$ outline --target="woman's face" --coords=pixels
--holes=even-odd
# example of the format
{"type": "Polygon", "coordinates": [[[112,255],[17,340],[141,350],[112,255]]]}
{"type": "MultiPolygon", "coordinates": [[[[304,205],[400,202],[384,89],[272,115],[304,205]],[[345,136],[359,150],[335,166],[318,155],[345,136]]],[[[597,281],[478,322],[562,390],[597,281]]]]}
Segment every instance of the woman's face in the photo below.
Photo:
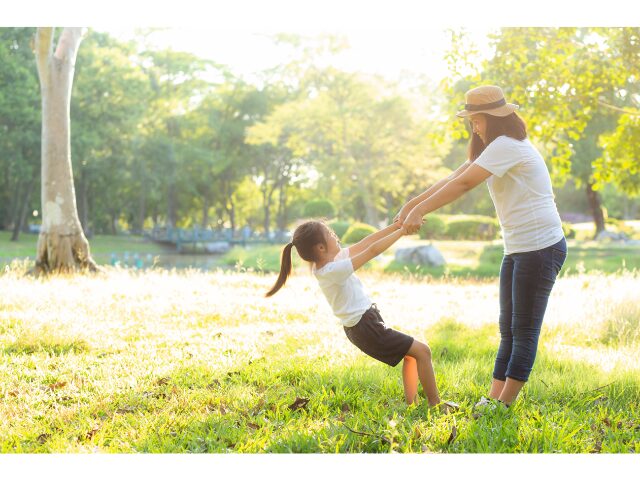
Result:
{"type": "Polygon", "coordinates": [[[470,120],[472,128],[473,133],[477,134],[481,139],[482,141],[486,143],[485,139],[486,137],[486,132],[487,120],[485,115],[481,114],[475,114],[470,116],[470,120]]]}

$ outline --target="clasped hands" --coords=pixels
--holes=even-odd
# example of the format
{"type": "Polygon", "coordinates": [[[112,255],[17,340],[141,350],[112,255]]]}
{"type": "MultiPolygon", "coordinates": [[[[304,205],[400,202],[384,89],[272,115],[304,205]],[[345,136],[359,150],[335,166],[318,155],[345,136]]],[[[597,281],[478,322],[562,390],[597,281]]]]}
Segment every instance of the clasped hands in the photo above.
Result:
{"type": "Polygon", "coordinates": [[[399,228],[403,228],[405,232],[405,235],[414,234],[418,232],[424,222],[423,218],[417,210],[406,203],[394,219],[394,224],[398,224],[399,228]]]}

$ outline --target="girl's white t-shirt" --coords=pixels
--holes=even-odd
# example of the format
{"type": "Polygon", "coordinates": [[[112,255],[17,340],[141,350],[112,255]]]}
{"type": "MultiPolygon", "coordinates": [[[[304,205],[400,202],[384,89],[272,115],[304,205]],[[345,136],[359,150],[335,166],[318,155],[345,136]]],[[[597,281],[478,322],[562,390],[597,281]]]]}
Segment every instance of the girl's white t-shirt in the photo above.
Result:
{"type": "Polygon", "coordinates": [[[356,325],[364,313],[371,307],[372,303],[361,282],[354,273],[352,261],[349,257],[349,248],[342,248],[333,260],[319,269],[312,269],[322,291],[334,313],[340,320],[343,326],[350,327],[356,325]]]}
{"type": "Polygon", "coordinates": [[[498,137],[488,145],[474,163],[493,174],[487,180],[489,191],[497,212],[504,238],[504,253],[508,254],[540,250],[559,242],[564,236],[560,219],[555,202],[549,173],[542,157],[528,139],[518,140],[503,135],[498,137]]]}

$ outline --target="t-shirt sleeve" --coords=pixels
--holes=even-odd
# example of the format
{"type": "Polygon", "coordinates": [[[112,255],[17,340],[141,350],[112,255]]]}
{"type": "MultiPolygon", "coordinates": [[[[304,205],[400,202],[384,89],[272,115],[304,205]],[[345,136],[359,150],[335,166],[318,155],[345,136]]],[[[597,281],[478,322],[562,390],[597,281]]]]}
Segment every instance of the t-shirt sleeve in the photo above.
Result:
{"type": "Polygon", "coordinates": [[[485,169],[494,175],[501,177],[510,169],[520,162],[520,156],[516,154],[517,150],[513,148],[510,141],[505,137],[498,137],[486,147],[482,154],[473,162],[477,165],[485,169]]]}
{"type": "Polygon", "coordinates": [[[344,283],[354,271],[352,262],[350,258],[346,258],[328,263],[319,271],[315,274],[317,275],[325,280],[338,284],[344,283]]]}
{"type": "Polygon", "coordinates": [[[345,248],[341,248],[341,249],[338,254],[334,257],[334,261],[351,258],[349,256],[349,248],[347,247],[345,248]]]}

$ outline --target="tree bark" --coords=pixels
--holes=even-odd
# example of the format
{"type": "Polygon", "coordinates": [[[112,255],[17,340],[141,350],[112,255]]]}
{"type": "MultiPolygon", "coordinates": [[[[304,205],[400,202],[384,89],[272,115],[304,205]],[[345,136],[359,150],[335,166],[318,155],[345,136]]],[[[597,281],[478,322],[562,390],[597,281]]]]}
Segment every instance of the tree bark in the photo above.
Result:
{"type": "Polygon", "coordinates": [[[596,228],[594,238],[601,232],[605,230],[605,222],[604,215],[601,203],[601,199],[599,193],[592,188],[593,184],[587,182],[586,189],[586,193],[590,209],[596,228]]]}
{"type": "Polygon", "coordinates": [[[42,226],[38,240],[35,273],[62,272],[70,272],[80,269],[99,270],[90,255],[89,244],[83,232],[78,216],[74,186],[70,153],[70,100],[74,67],[82,32],[82,28],[64,28],[54,53],[54,28],[37,28],[35,45],[37,66],[40,81],[42,101],[42,154],[41,169],[42,226]]]}

